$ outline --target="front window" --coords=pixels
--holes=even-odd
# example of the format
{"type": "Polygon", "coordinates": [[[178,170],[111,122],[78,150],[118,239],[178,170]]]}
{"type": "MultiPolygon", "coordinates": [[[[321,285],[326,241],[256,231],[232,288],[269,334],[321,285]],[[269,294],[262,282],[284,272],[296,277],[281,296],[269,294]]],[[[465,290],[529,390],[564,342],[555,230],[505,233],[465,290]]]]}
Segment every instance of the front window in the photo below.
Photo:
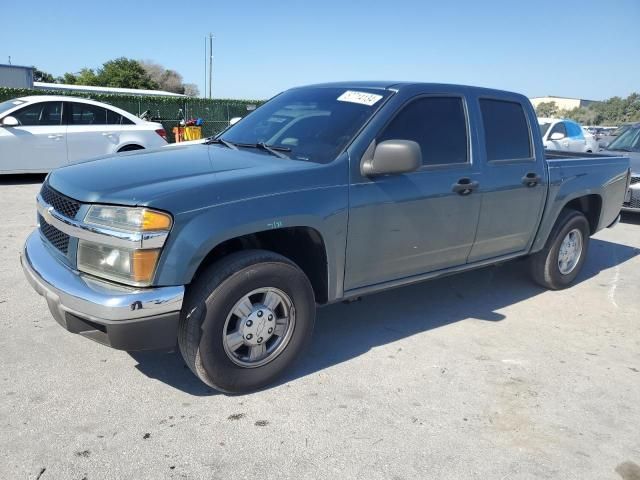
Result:
{"type": "Polygon", "coordinates": [[[388,97],[390,92],[383,90],[361,88],[355,89],[328,87],[292,89],[277,96],[220,135],[220,139],[232,143],[240,148],[251,147],[261,144],[278,149],[291,159],[324,163],[330,162],[336,158],[388,97]]]}
{"type": "Polygon", "coordinates": [[[640,152],[640,126],[632,128],[628,127],[621,135],[615,138],[607,148],[607,150],[616,151],[636,152],[640,152]]]}
{"type": "Polygon", "coordinates": [[[61,125],[62,121],[62,102],[56,102],[42,102],[29,105],[12,114],[18,121],[21,126],[48,126],[61,125]]]}

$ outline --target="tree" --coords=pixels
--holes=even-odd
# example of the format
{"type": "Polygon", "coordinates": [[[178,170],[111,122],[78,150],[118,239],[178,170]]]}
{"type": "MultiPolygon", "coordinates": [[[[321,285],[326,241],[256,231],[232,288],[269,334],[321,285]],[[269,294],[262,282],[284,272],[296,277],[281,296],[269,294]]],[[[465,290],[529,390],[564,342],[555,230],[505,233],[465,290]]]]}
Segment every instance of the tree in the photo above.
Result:
{"type": "Polygon", "coordinates": [[[199,90],[196,84],[191,83],[187,83],[183,85],[184,87],[184,94],[191,97],[198,97],[199,95],[199,90]]]}
{"type": "Polygon", "coordinates": [[[182,75],[173,70],[167,69],[161,65],[151,61],[140,61],[122,57],[105,62],[99,69],[84,68],[76,73],[66,73],[55,80],[61,83],[75,85],[83,85],[155,90],[159,89],[175,93],[186,94],[190,96],[199,96],[198,88],[193,84],[184,84],[182,75]]]}
{"type": "Polygon", "coordinates": [[[151,61],[145,60],[140,62],[141,66],[144,68],[148,75],[154,82],[158,84],[160,89],[174,93],[185,94],[185,86],[183,82],[183,77],[177,72],[171,69],[167,69],[161,65],[151,61]]]}
{"type": "Polygon", "coordinates": [[[42,71],[35,67],[33,69],[33,80],[37,82],[55,83],[55,79],[53,75],[47,72],[42,71]]]}
{"type": "Polygon", "coordinates": [[[99,85],[110,87],[140,89],[158,89],[158,84],[151,79],[145,70],[138,61],[121,57],[116,59],[105,62],[102,67],[98,69],[96,77],[99,85]]]}
{"type": "Polygon", "coordinates": [[[548,102],[540,102],[536,108],[536,115],[539,117],[554,117],[558,113],[558,109],[557,104],[553,101],[548,102]]]}

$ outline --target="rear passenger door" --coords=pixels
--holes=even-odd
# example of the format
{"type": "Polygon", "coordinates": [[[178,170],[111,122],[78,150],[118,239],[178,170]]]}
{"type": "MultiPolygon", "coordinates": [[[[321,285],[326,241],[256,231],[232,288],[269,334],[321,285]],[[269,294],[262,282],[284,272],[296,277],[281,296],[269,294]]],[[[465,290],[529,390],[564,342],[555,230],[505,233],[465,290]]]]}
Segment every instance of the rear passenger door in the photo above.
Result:
{"type": "Polygon", "coordinates": [[[464,264],[473,243],[480,207],[480,197],[470,184],[470,191],[462,195],[454,190],[454,185],[461,181],[478,182],[478,170],[473,152],[465,97],[445,94],[422,96],[408,100],[375,137],[376,144],[386,140],[409,140],[417,142],[421,148],[423,167],[412,173],[368,177],[361,175],[359,167],[360,157],[351,166],[354,173],[350,187],[350,202],[348,236],[344,287],[345,291],[464,264]]]}
{"type": "Polygon", "coordinates": [[[481,124],[479,129],[483,162],[481,191],[482,195],[482,205],[475,242],[469,257],[469,263],[528,250],[538,226],[546,197],[546,172],[543,154],[536,155],[535,152],[530,119],[519,100],[486,98],[481,97],[475,105],[480,111],[481,124]]]}
{"type": "Polygon", "coordinates": [[[82,162],[94,157],[114,153],[119,143],[120,127],[120,116],[116,115],[104,108],[96,105],[77,102],[66,102],[67,107],[67,146],[69,163],[82,162]]]}
{"type": "Polygon", "coordinates": [[[565,121],[565,126],[567,133],[567,140],[569,143],[568,150],[575,152],[579,152],[581,153],[586,151],[586,139],[583,131],[580,125],[574,122],[569,121],[565,121]]]}

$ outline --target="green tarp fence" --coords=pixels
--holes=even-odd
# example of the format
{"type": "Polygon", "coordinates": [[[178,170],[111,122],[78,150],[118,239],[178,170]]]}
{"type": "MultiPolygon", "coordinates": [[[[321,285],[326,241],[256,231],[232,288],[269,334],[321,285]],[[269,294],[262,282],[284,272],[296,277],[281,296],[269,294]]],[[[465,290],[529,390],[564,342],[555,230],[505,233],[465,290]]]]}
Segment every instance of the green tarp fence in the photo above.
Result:
{"type": "Polygon", "coordinates": [[[243,117],[264,101],[258,100],[210,99],[187,97],[140,96],[130,95],[98,94],[79,92],[68,92],[47,90],[0,88],[0,102],[14,98],[35,95],[61,95],[88,98],[120,108],[137,116],[149,110],[153,120],[162,123],[167,133],[170,142],[174,141],[172,129],[178,125],[181,114],[186,120],[199,118],[203,120],[203,136],[206,137],[216,134],[228,126],[229,120],[235,117],[243,117]]]}

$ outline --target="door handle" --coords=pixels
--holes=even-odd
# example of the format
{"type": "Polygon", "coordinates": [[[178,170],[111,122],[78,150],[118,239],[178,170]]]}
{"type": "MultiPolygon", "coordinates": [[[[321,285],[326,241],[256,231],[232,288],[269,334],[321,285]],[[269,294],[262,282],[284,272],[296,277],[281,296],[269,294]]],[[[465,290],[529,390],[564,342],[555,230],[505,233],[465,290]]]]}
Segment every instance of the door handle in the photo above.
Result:
{"type": "Polygon", "coordinates": [[[465,196],[470,194],[479,187],[479,182],[473,181],[469,178],[462,178],[456,183],[452,185],[452,191],[460,195],[465,196]]]}
{"type": "Polygon", "coordinates": [[[113,135],[115,133],[111,132],[103,132],[102,135],[104,136],[108,136],[108,137],[113,135]]]}
{"type": "Polygon", "coordinates": [[[534,187],[542,180],[541,176],[534,172],[530,172],[523,176],[522,179],[522,183],[528,187],[534,187]]]}
{"type": "Polygon", "coordinates": [[[52,139],[58,139],[63,137],[63,135],[61,134],[51,134],[50,136],[49,134],[47,138],[52,139]]]}

